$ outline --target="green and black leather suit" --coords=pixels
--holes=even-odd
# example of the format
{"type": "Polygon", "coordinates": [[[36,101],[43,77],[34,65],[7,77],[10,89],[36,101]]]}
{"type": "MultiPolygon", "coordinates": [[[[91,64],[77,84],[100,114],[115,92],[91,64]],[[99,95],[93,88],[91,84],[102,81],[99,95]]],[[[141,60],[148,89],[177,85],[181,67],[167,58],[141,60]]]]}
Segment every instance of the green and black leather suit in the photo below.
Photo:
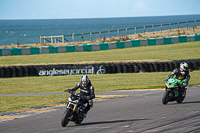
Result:
{"type": "Polygon", "coordinates": [[[189,84],[190,76],[189,71],[181,71],[180,68],[176,68],[176,70],[175,68],[171,74],[169,74],[168,79],[170,78],[174,78],[173,77],[176,76],[175,78],[181,80],[183,84],[179,86],[181,87],[185,87],[189,84]]]}

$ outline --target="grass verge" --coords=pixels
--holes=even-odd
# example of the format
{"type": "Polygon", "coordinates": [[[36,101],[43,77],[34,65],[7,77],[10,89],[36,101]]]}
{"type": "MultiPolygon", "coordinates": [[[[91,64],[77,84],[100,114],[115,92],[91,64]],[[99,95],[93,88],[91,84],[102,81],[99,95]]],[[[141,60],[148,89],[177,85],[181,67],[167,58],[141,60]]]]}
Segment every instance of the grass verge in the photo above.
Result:
{"type": "Polygon", "coordinates": [[[51,95],[47,96],[1,96],[0,99],[0,112],[3,112],[15,110],[25,108],[37,106],[40,106],[48,104],[56,103],[66,101],[67,96],[65,95],[51,95]]]}
{"type": "Polygon", "coordinates": [[[2,56],[0,59],[0,66],[19,65],[26,65],[45,64],[49,64],[76,63],[89,63],[100,62],[129,61],[139,61],[146,60],[144,61],[153,60],[155,61],[160,60],[167,60],[172,61],[170,60],[192,59],[200,59],[200,41],[196,41],[198,42],[190,42],[174,44],[166,45],[146,46],[140,47],[136,47],[120,49],[108,50],[101,51],[81,52],[62,53],[52,54],[48,54],[30,55],[26,55],[20,56],[22,55],[14,56],[2,56]]]}

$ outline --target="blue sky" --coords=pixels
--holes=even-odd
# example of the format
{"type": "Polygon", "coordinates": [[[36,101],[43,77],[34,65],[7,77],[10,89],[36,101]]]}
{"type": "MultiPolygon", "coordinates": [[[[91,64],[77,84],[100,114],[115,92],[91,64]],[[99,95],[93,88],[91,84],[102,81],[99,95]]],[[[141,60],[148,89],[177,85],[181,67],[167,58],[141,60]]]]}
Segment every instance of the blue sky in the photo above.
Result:
{"type": "Polygon", "coordinates": [[[150,16],[156,16],[179,15],[200,14],[200,0],[0,0],[0,19],[56,19],[79,18],[98,18],[121,17],[129,17],[150,16]]]}

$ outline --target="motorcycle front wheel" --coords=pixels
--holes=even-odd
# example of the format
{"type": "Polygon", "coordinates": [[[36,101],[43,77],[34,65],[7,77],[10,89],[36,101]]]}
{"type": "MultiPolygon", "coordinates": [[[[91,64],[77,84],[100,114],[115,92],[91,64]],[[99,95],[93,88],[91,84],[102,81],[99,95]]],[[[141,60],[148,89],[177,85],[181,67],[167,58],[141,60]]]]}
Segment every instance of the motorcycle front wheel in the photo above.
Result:
{"type": "Polygon", "coordinates": [[[83,120],[83,118],[81,118],[77,120],[73,123],[77,124],[81,124],[83,120]]]}
{"type": "Polygon", "coordinates": [[[164,93],[162,98],[162,102],[165,106],[169,101],[169,94],[170,92],[169,91],[165,91],[165,93],[164,93]]]}
{"type": "Polygon", "coordinates": [[[185,89],[182,93],[182,96],[175,102],[179,103],[182,103],[185,98],[186,94],[186,90],[185,89]]]}
{"type": "Polygon", "coordinates": [[[81,124],[84,118],[83,117],[81,112],[80,114],[79,112],[78,117],[74,123],[77,124],[81,124]]]}
{"type": "Polygon", "coordinates": [[[69,122],[69,119],[68,118],[70,114],[70,109],[68,107],[65,111],[61,120],[61,125],[62,127],[66,127],[69,122]]]}

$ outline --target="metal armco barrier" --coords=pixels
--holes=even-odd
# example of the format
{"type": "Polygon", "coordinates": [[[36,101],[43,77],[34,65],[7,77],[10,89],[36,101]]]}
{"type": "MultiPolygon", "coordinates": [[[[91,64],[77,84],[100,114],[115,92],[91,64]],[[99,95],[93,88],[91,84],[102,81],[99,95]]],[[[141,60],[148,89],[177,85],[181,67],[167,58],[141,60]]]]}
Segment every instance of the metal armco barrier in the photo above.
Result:
{"type": "Polygon", "coordinates": [[[190,69],[195,70],[200,70],[200,59],[193,59],[189,60],[180,60],[169,62],[151,62],[135,63],[131,62],[125,63],[118,63],[114,64],[114,63],[94,64],[80,64],[82,65],[66,64],[51,65],[37,66],[36,65],[30,66],[17,66],[1,67],[0,70],[0,78],[20,77],[33,76],[53,76],[66,75],[70,75],[81,74],[79,75],[88,74],[105,74],[126,73],[131,73],[152,72],[164,72],[171,71],[179,66],[181,62],[187,62],[189,66],[190,69]]]}

